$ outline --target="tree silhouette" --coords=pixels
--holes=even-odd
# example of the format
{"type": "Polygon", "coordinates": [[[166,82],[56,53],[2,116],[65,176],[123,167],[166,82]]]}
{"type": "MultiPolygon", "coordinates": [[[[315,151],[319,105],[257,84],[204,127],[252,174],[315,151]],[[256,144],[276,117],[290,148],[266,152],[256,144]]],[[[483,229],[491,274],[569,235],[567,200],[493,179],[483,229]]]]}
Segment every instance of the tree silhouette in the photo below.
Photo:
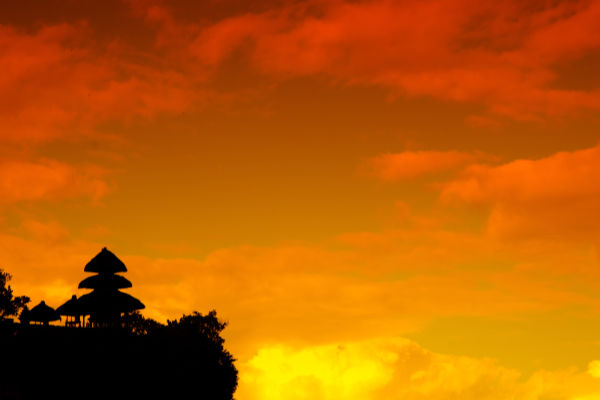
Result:
{"type": "Polygon", "coordinates": [[[10,274],[0,269],[0,321],[8,317],[18,315],[30,300],[28,296],[20,296],[14,297],[12,289],[8,282],[13,278],[10,274]]]}
{"type": "MultiPolygon", "coordinates": [[[[218,400],[231,400],[237,387],[237,370],[234,365],[235,358],[223,347],[224,339],[219,335],[228,323],[222,322],[217,318],[216,311],[212,310],[206,316],[195,311],[190,315],[184,315],[178,320],[168,321],[165,329],[159,331],[173,344],[179,344],[171,347],[171,356],[178,361],[173,364],[173,372],[181,377],[191,385],[198,385],[198,393],[200,398],[208,398],[218,400]]],[[[184,391],[188,389],[184,386],[184,391]]]]}
{"type": "MultiPolygon", "coordinates": [[[[212,310],[206,316],[196,311],[189,315],[184,315],[177,320],[168,320],[166,326],[137,312],[123,315],[122,322],[124,329],[139,339],[138,344],[143,344],[137,353],[135,344],[129,347],[130,351],[135,351],[139,358],[136,362],[132,359],[129,365],[135,364],[135,370],[146,380],[154,383],[151,394],[161,393],[166,398],[202,398],[214,400],[231,400],[237,387],[237,370],[234,364],[235,359],[224,347],[224,340],[220,334],[228,324],[218,319],[216,311],[212,310]],[[157,385],[156,382],[162,382],[164,386],[157,385]]],[[[144,397],[146,388],[140,386],[132,395],[144,397]]]]}

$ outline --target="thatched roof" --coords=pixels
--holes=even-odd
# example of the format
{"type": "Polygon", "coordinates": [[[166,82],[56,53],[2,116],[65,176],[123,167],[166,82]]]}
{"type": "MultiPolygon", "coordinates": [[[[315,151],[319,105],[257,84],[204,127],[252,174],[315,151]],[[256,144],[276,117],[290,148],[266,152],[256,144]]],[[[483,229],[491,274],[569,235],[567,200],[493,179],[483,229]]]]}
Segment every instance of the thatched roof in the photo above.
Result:
{"type": "Polygon", "coordinates": [[[94,290],[91,293],[81,296],[78,301],[82,314],[87,315],[97,313],[125,313],[146,308],[144,304],[134,297],[128,294],[115,290],[94,290]]]}
{"type": "Polygon", "coordinates": [[[27,314],[27,318],[29,321],[42,322],[56,321],[61,319],[60,315],[52,308],[46,305],[44,301],[42,301],[30,310],[27,314]]]}
{"type": "Polygon", "coordinates": [[[74,316],[78,316],[82,314],[80,310],[79,304],[76,295],[73,295],[71,299],[66,302],[62,305],[57,308],[56,311],[61,315],[74,316]]]}
{"type": "Polygon", "coordinates": [[[87,263],[84,269],[85,272],[108,273],[126,272],[127,271],[126,267],[122,261],[105,247],[91,260],[91,261],[87,263]]]}
{"type": "Polygon", "coordinates": [[[117,289],[128,288],[132,287],[132,283],[129,280],[122,276],[113,274],[101,274],[97,275],[94,275],[87,278],[80,282],[78,288],[98,289],[117,289]]]}

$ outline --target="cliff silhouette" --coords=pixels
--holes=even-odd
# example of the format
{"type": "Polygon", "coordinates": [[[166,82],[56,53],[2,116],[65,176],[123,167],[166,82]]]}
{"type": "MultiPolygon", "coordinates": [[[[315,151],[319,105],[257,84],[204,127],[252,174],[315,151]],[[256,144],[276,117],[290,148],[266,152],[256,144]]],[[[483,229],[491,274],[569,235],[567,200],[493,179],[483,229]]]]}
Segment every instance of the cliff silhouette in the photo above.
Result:
{"type": "MultiPolygon", "coordinates": [[[[0,270],[3,280],[0,284],[0,309],[4,310],[0,318],[0,400],[53,398],[60,399],[200,399],[231,400],[237,386],[237,371],[234,358],[225,348],[221,333],[227,324],[219,320],[214,310],[205,315],[195,312],[164,324],[144,317],[137,310],[144,307],[142,302],[115,289],[115,282],[122,286],[125,281],[107,270],[106,265],[95,266],[103,271],[83,281],[85,287],[94,291],[77,299],[76,295],[56,310],[42,302],[30,310],[26,307],[29,300],[26,296],[13,297],[9,284],[10,276],[0,270]],[[50,321],[61,319],[60,313],[65,319],[65,326],[49,325],[50,321]],[[19,312],[21,323],[7,318],[19,312]]],[[[111,259],[106,253],[100,258],[111,259]]]]}

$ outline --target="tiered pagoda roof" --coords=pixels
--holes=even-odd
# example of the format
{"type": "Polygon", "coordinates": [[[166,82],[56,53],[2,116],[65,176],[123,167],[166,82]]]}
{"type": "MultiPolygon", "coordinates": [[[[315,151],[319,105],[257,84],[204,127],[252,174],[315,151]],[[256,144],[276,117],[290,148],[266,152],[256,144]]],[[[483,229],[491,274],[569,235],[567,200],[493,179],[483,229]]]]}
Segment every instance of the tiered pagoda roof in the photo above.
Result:
{"type": "Polygon", "coordinates": [[[96,274],[81,281],[78,287],[82,289],[93,289],[92,292],[82,295],[78,300],[75,296],[57,309],[63,315],[80,316],[89,315],[92,322],[109,323],[118,320],[122,313],[127,313],[145,308],[144,304],[134,297],[119,290],[132,287],[132,283],[126,278],[117,273],[127,272],[127,268],[121,260],[105,247],[91,260],[85,265],[84,272],[91,272],[96,274]]]}
{"type": "Polygon", "coordinates": [[[132,287],[132,283],[127,279],[121,275],[111,274],[97,274],[89,277],[80,282],[78,288],[95,289],[110,288],[114,288],[119,289],[128,288],[132,287]]]}

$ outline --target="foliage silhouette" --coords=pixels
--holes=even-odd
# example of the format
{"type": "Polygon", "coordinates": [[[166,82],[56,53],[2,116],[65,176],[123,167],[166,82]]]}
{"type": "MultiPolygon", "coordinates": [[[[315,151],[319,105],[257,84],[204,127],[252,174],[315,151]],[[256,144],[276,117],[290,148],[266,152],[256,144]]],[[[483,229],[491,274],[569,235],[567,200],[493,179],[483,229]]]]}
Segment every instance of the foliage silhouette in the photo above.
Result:
{"type": "Polygon", "coordinates": [[[121,321],[125,329],[132,334],[140,336],[152,334],[158,330],[165,327],[165,325],[161,323],[150,318],[146,318],[138,311],[134,311],[134,312],[126,314],[122,317],[121,321]]]}
{"type": "Polygon", "coordinates": [[[20,314],[21,310],[25,309],[30,300],[28,296],[20,296],[14,297],[12,289],[8,282],[13,278],[10,274],[0,269],[0,320],[20,314]]]}
{"type": "Polygon", "coordinates": [[[218,346],[222,346],[224,342],[220,335],[221,331],[227,326],[227,322],[222,322],[218,320],[215,310],[211,310],[208,315],[204,316],[196,311],[189,315],[184,315],[178,320],[168,321],[167,324],[168,328],[175,334],[181,336],[192,336],[196,335],[209,340],[218,346]]]}

